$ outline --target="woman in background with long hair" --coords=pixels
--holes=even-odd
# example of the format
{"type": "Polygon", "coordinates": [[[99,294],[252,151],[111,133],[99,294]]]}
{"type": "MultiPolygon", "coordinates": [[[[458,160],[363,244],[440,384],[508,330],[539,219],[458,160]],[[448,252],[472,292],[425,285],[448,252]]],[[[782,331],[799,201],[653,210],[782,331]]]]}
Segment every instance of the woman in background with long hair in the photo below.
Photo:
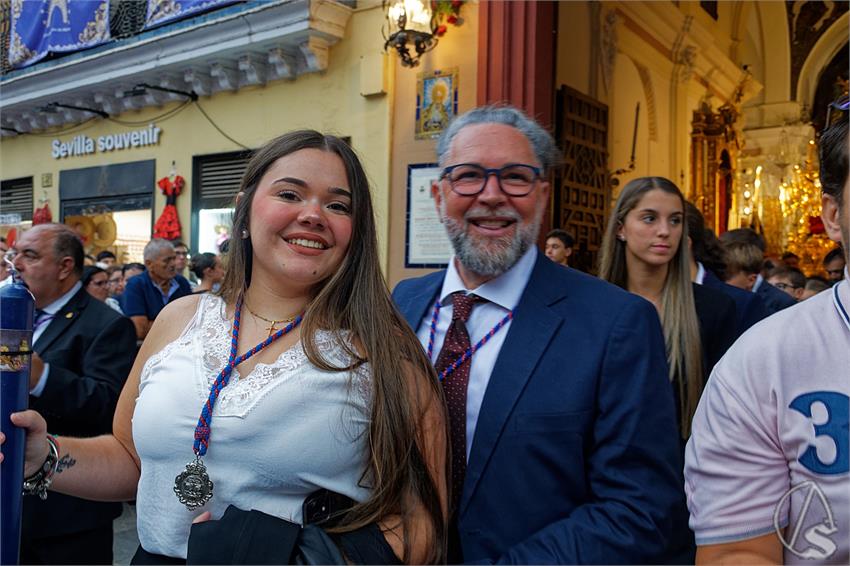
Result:
{"type": "Polygon", "coordinates": [[[217,289],[225,274],[221,259],[218,255],[208,252],[204,252],[192,256],[189,263],[189,269],[195,276],[199,282],[197,286],[193,289],[193,294],[199,294],[209,292],[217,289]]]}
{"type": "Polygon", "coordinates": [[[691,283],[684,197],[674,183],[662,177],[643,177],[631,181],[623,187],[605,233],[602,246],[599,277],[645,298],[652,303],[658,312],[664,333],[669,367],[669,375],[677,402],[682,448],[690,433],[690,424],[707,377],[714,365],[733,341],[736,323],[734,302],[721,293],[691,283]]]}

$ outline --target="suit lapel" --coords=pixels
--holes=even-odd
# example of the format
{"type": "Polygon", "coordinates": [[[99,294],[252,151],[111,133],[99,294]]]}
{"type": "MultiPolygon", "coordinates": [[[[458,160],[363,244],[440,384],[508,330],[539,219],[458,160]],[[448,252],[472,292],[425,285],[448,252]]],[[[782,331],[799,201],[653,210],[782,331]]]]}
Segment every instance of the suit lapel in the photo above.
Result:
{"type": "Polygon", "coordinates": [[[85,307],[89,301],[89,297],[85,288],[81,288],[56,314],[34,345],[34,350],[41,355],[46,349],[74,323],[78,320],[81,312],[85,307]]]}
{"type": "Polygon", "coordinates": [[[566,296],[566,288],[559,288],[553,281],[564,281],[553,270],[562,268],[553,264],[541,254],[539,254],[529,282],[515,311],[515,316],[500,352],[486,390],[479,414],[467,468],[465,483],[459,509],[460,514],[464,513],[513,408],[537,365],[547,349],[553,336],[563,321],[562,317],[548,306],[566,296]]]}
{"type": "Polygon", "coordinates": [[[404,317],[415,333],[426,315],[429,309],[433,304],[442,286],[445,274],[445,271],[440,271],[424,277],[415,283],[407,296],[397,297],[398,307],[404,317]]]}

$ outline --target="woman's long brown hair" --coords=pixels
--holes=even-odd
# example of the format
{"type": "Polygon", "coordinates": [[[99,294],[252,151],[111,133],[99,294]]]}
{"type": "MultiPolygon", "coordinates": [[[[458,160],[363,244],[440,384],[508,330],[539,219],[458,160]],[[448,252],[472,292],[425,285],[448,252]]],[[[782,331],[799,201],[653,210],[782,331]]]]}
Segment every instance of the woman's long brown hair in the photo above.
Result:
{"type": "Polygon", "coordinates": [[[353,530],[393,515],[400,515],[404,532],[404,561],[409,562],[413,532],[411,507],[416,501],[422,504],[429,521],[426,562],[445,562],[447,528],[438,488],[423,455],[426,448],[421,426],[423,412],[428,407],[443,412],[442,395],[434,370],[417,338],[395,307],[380,268],[374,216],[366,175],[354,151],[341,139],[310,130],[289,132],[273,140],[255,153],[247,166],[240,188],[242,195],[235,207],[231,240],[220,294],[229,305],[233,305],[250,284],[253,251],[250,239],[239,238],[240,233],[250,225],[249,213],[256,188],[268,168],[280,158],[303,149],[318,149],[336,154],[343,162],[352,194],[352,237],[346,256],[334,274],[318,285],[302,324],[301,335],[308,358],[316,367],[328,371],[348,371],[367,361],[371,368],[372,388],[371,422],[368,433],[369,465],[363,478],[372,495],[345,514],[335,531],[353,530]],[[314,337],[319,328],[334,332],[354,363],[350,366],[338,367],[327,361],[317,349],[314,337]],[[354,342],[350,347],[342,332],[350,332],[354,342]]]}
{"type": "Polygon", "coordinates": [[[680,423],[680,433],[686,440],[690,435],[690,425],[704,386],[704,376],[699,323],[696,312],[690,275],[690,254],[687,243],[688,229],[684,195],[672,181],[661,177],[641,177],[628,182],[621,191],[603,238],[601,249],[599,277],[627,290],[628,272],[625,252],[627,244],[616,237],[619,227],[623,225],[627,214],[634,208],[645,194],[655,189],[676,196],[681,200],[683,208],[683,224],[682,237],[676,253],[669,263],[661,299],[661,322],[664,333],[670,380],[678,385],[681,418],[680,423]]]}

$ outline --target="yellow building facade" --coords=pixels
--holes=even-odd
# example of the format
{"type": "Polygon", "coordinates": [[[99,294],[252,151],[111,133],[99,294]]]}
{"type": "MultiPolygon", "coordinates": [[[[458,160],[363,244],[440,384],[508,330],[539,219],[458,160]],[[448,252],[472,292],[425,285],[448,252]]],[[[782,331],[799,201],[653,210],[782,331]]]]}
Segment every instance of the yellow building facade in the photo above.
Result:
{"type": "MultiPolygon", "coordinates": [[[[125,110],[118,104],[107,119],[96,118],[81,124],[35,130],[0,139],[0,174],[4,181],[31,178],[33,207],[49,204],[55,221],[63,221],[68,211],[81,212],[68,204],[81,200],[83,213],[96,214],[101,200],[121,198],[122,192],[84,192],[82,199],[61,186],[70,172],[153,161],[153,173],[139,178],[151,200],[148,234],[167,201],[155,183],[159,180],[177,175],[185,178],[185,187],[175,202],[183,230],[182,238],[193,250],[210,251],[209,245],[199,246],[201,239],[209,240],[210,234],[198,234],[199,212],[198,161],[224,154],[239,158],[281,133],[306,127],[348,138],[361,159],[370,179],[384,267],[388,267],[391,246],[391,211],[405,195],[406,177],[393,169],[394,160],[416,159],[433,162],[433,140],[415,140],[417,73],[448,65],[460,69],[458,91],[462,110],[475,105],[476,34],[474,5],[466,7],[467,22],[453,31],[416,71],[401,67],[396,57],[384,53],[384,40],[381,31],[386,19],[380,1],[360,2],[355,8],[329,1],[313,0],[302,4],[313,28],[336,26],[337,42],[327,44],[316,69],[279,79],[270,78],[262,84],[242,85],[240,73],[233,73],[235,86],[200,96],[197,104],[187,103],[183,97],[138,109],[125,110]]],[[[177,81],[185,91],[191,83],[177,81]]],[[[132,259],[140,261],[137,249],[132,259]]]]}
{"type": "Polygon", "coordinates": [[[453,107],[459,114],[482,103],[509,102],[528,110],[553,131],[565,154],[565,166],[553,175],[553,196],[545,228],[564,227],[577,235],[580,266],[591,271],[607,214],[620,187],[635,177],[654,174],[671,178],[700,209],[717,232],[744,225],[763,229],[774,252],[788,246],[788,207],[770,208],[791,193],[796,163],[802,172],[816,129],[823,124],[823,98],[847,53],[848,17],[845,5],[810,2],[486,2],[462,2],[460,26],[452,25],[415,68],[404,67],[392,49],[385,53],[386,14],[381,1],[287,0],[252,3],[231,17],[212,14],[189,23],[76,54],[5,74],[0,81],[0,116],[5,133],[0,142],[0,175],[6,192],[16,181],[31,179],[32,209],[47,201],[57,221],[67,213],[98,212],[97,205],[126,194],[138,203],[149,202],[149,230],[167,202],[155,183],[176,173],[187,181],[176,205],[185,240],[193,251],[205,251],[219,236],[214,213],[234,194],[232,174],[247,153],[278,134],[298,128],[311,128],[349,138],[370,176],[378,224],[382,262],[390,283],[426,272],[441,261],[427,259],[428,248],[419,241],[435,218],[420,218],[413,183],[422,183],[435,160],[435,140],[420,133],[429,77],[452,76],[453,107]],[[60,119],[38,110],[51,101],[106,111],[110,118],[94,118],[82,111],[60,108],[60,119]],[[134,98],[125,91],[139,83],[199,93],[197,105],[178,94],[151,90],[134,98]],[[140,187],[127,177],[135,169],[103,168],[146,162],[140,187]],[[121,190],[100,194],[109,187],[85,187],[88,178],[108,184],[114,173],[121,190]],[[113,148],[125,138],[131,147],[113,148]],[[102,168],[93,178],[84,170],[102,168]]]}

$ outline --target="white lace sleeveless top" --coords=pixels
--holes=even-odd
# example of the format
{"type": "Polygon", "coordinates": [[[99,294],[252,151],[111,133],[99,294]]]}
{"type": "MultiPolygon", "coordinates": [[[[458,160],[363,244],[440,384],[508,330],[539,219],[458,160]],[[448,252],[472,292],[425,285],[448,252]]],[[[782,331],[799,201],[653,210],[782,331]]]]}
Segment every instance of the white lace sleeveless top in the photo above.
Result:
{"type": "MultiPolygon", "coordinates": [[[[298,523],[302,522],[302,502],[308,494],[322,487],[363,502],[369,494],[361,479],[367,464],[367,435],[370,415],[371,373],[366,363],[353,372],[325,372],[309,363],[300,341],[283,353],[272,364],[259,364],[245,377],[235,370],[228,386],[222,391],[214,407],[210,445],[204,461],[214,486],[213,499],[205,506],[190,513],[173,492],[175,478],[193,458],[193,433],[203,404],[218,373],[228,363],[231,323],[226,318],[224,301],[216,295],[203,294],[194,317],[179,338],[148,359],[142,371],[132,428],[134,443],[142,463],[137,498],[138,530],[141,546],[150,553],[185,558],[191,519],[208,509],[218,519],[230,504],[245,510],[254,509],[298,523]]],[[[338,366],[348,365],[340,343],[328,332],[320,332],[316,337],[317,347],[327,360],[338,366]]]]}

